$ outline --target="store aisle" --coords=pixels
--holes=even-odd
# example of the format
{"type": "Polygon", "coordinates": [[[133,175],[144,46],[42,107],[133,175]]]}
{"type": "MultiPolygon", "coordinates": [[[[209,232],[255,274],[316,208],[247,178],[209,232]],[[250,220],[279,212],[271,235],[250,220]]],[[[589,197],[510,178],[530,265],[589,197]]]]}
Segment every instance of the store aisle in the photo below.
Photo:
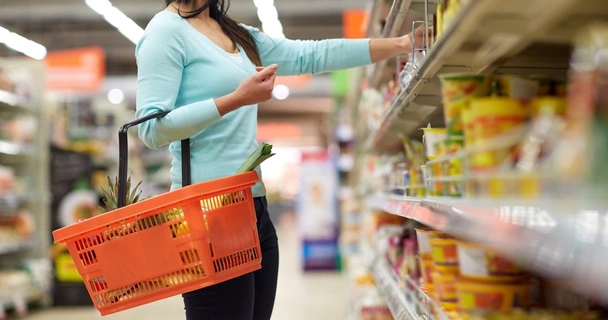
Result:
{"type": "MultiPolygon", "coordinates": [[[[278,229],[281,249],[281,258],[278,293],[273,320],[334,320],[345,319],[346,310],[346,279],[344,275],[335,273],[304,273],[300,271],[300,248],[297,236],[294,215],[286,214],[281,217],[278,229]]],[[[129,320],[134,319],[157,320],[176,320],[183,319],[183,308],[180,296],[119,314],[103,318],[105,320],[129,320]]],[[[78,308],[74,309],[55,309],[34,314],[25,318],[27,320],[86,320],[102,318],[93,308],[78,308]]]]}

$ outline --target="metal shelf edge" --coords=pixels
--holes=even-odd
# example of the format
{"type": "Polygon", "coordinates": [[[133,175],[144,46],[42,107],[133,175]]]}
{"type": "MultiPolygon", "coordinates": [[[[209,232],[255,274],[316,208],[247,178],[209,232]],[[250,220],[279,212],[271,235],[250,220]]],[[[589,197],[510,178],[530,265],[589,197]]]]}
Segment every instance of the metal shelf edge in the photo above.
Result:
{"type": "Polygon", "coordinates": [[[608,254],[608,214],[597,212],[590,212],[579,208],[579,212],[571,212],[568,208],[558,209],[560,214],[551,214],[534,202],[507,206],[481,203],[477,206],[463,201],[436,199],[417,199],[394,196],[377,196],[367,199],[367,206],[417,221],[437,230],[446,232],[463,239],[481,243],[493,248],[525,269],[530,270],[549,278],[572,281],[575,291],[608,303],[608,259],[603,258],[608,254]]]}
{"type": "Polygon", "coordinates": [[[406,302],[405,291],[401,290],[399,285],[393,277],[391,277],[391,271],[390,266],[385,259],[379,259],[374,266],[374,277],[377,286],[381,294],[384,298],[395,320],[415,320],[419,319],[407,306],[406,302]]]}

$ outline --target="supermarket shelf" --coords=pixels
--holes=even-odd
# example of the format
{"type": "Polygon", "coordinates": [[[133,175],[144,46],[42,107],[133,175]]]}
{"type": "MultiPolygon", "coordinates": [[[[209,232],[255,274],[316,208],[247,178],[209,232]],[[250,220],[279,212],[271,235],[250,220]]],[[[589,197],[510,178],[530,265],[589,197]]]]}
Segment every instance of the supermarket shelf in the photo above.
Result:
{"type": "Polygon", "coordinates": [[[16,156],[20,157],[25,156],[29,156],[33,154],[33,148],[32,146],[11,142],[0,140],[0,156],[16,156]]]}
{"type": "Polygon", "coordinates": [[[374,276],[377,286],[385,300],[395,320],[413,320],[417,318],[408,307],[407,304],[404,290],[400,286],[399,281],[388,263],[385,259],[379,259],[374,267],[374,276]]]}
{"type": "Polygon", "coordinates": [[[18,195],[12,195],[8,194],[6,195],[0,195],[0,217],[7,213],[11,213],[17,210],[21,204],[25,199],[22,197],[18,195]]]}
{"type": "Polygon", "coordinates": [[[8,112],[15,113],[22,113],[31,111],[31,109],[23,106],[22,105],[18,96],[6,91],[0,90],[0,113],[8,112]]]}
{"type": "Polygon", "coordinates": [[[537,201],[512,200],[501,202],[486,200],[442,199],[415,199],[399,196],[391,196],[380,195],[368,199],[367,206],[418,221],[434,229],[447,232],[461,238],[491,246],[526,269],[534,271],[547,277],[571,280],[578,285],[575,290],[608,303],[608,259],[604,259],[608,254],[608,213],[592,209],[606,206],[578,201],[572,199],[537,201]]]}
{"type": "Polygon", "coordinates": [[[28,312],[28,304],[44,300],[46,293],[42,290],[35,288],[31,288],[23,295],[17,295],[13,297],[7,298],[0,298],[0,320],[4,320],[8,318],[7,313],[8,310],[13,310],[20,317],[26,316],[28,312]]]}
{"type": "Polygon", "coordinates": [[[431,319],[438,320],[448,320],[449,318],[440,308],[440,307],[418,288],[417,284],[410,280],[406,281],[400,280],[386,259],[380,257],[374,265],[373,271],[376,284],[381,294],[384,298],[395,320],[427,320],[431,319]]]}
{"type": "MultiPolygon", "coordinates": [[[[425,0],[394,0],[392,7],[381,34],[382,38],[396,37],[407,33],[411,31],[412,22],[423,20],[425,10],[426,8],[429,14],[436,12],[437,0],[429,0],[425,6],[425,0]]],[[[370,86],[377,89],[380,85],[387,75],[387,67],[389,64],[389,60],[384,60],[377,63],[372,72],[370,78],[370,86]]]]}
{"type": "Polygon", "coordinates": [[[30,239],[18,241],[2,243],[0,243],[0,255],[4,255],[9,254],[20,252],[24,250],[28,249],[34,246],[36,242],[35,239],[31,238],[30,239]]]}
{"type": "Polygon", "coordinates": [[[419,65],[413,79],[385,113],[378,129],[372,134],[371,148],[379,152],[390,153],[400,150],[400,136],[408,134],[425,125],[433,111],[441,112],[440,83],[436,75],[456,72],[479,73],[530,74],[566,75],[570,55],[569,44],[577,30],[587,22],[606,18],[608,11],[608,2],[598,2],[594,0],[540,0],[536,1],[518,0],[511,1],[495,0],[470,0],[456,18],[450,27],[445,30],[419,65]]]}

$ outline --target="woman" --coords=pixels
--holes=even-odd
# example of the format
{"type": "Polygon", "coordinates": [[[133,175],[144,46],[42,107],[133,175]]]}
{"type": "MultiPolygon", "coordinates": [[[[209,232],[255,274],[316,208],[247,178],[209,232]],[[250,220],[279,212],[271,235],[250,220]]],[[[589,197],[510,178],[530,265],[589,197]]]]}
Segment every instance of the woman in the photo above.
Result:
{"type": "MultiPolygon", "coordinates": [[[[271,99],[276,75],[314,74],[365,65],[411,51],[410,35],[392,39],[356,40],[294,41],[285,39],[272,39],[257,29],[237,23],[226,15],[229,0],[166,0],[167,7],[151,20],[136,50],[138,69],[137,118],[164,111],[173,111],[163,118],[146,122],[139,127],[139,136],[149,148],[155,148],[171,143],[170,150],[174,157],[171,171],[172,189],[181,188],[181,161],[179,141],[191,137],[192,182],[195,183],[232,175],[256,148],[257,104],[271,99]]],[[[188,320],[269,320],[272,312],[276,290],[278,266],[278,247],[275,229],[269,218],[263,182],[259,182],[253,189],[263,259],[261,270],[214,286],[183,295],[188,320]]],[[[422,43],[422,30],[416,30],[417,43],[422,43]]]]}

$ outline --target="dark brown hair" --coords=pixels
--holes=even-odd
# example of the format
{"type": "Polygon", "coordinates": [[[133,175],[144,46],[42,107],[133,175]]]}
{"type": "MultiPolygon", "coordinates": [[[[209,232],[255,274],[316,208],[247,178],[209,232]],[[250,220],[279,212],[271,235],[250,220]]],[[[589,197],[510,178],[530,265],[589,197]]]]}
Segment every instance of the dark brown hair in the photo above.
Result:
{"type": "MultiPolygon", "coordinates": [[[[179,12],[179,15],[183,18],[188,19],[196,17],[208,9],[209,11],[210,17],[216,20],[225,34],[229,37],[235,46],[240,45],[250,60],[257,66],[261,66],[261,60],[257,46],[253,37],[247,30],[234,20],[227,15],[230,4],[230,0],[208,0],[200,7],[191,11],[179,12]]],[[[187,5],[194,5],[198,0],[165,0],[167,6],[173,3],[187,5]]]]}

